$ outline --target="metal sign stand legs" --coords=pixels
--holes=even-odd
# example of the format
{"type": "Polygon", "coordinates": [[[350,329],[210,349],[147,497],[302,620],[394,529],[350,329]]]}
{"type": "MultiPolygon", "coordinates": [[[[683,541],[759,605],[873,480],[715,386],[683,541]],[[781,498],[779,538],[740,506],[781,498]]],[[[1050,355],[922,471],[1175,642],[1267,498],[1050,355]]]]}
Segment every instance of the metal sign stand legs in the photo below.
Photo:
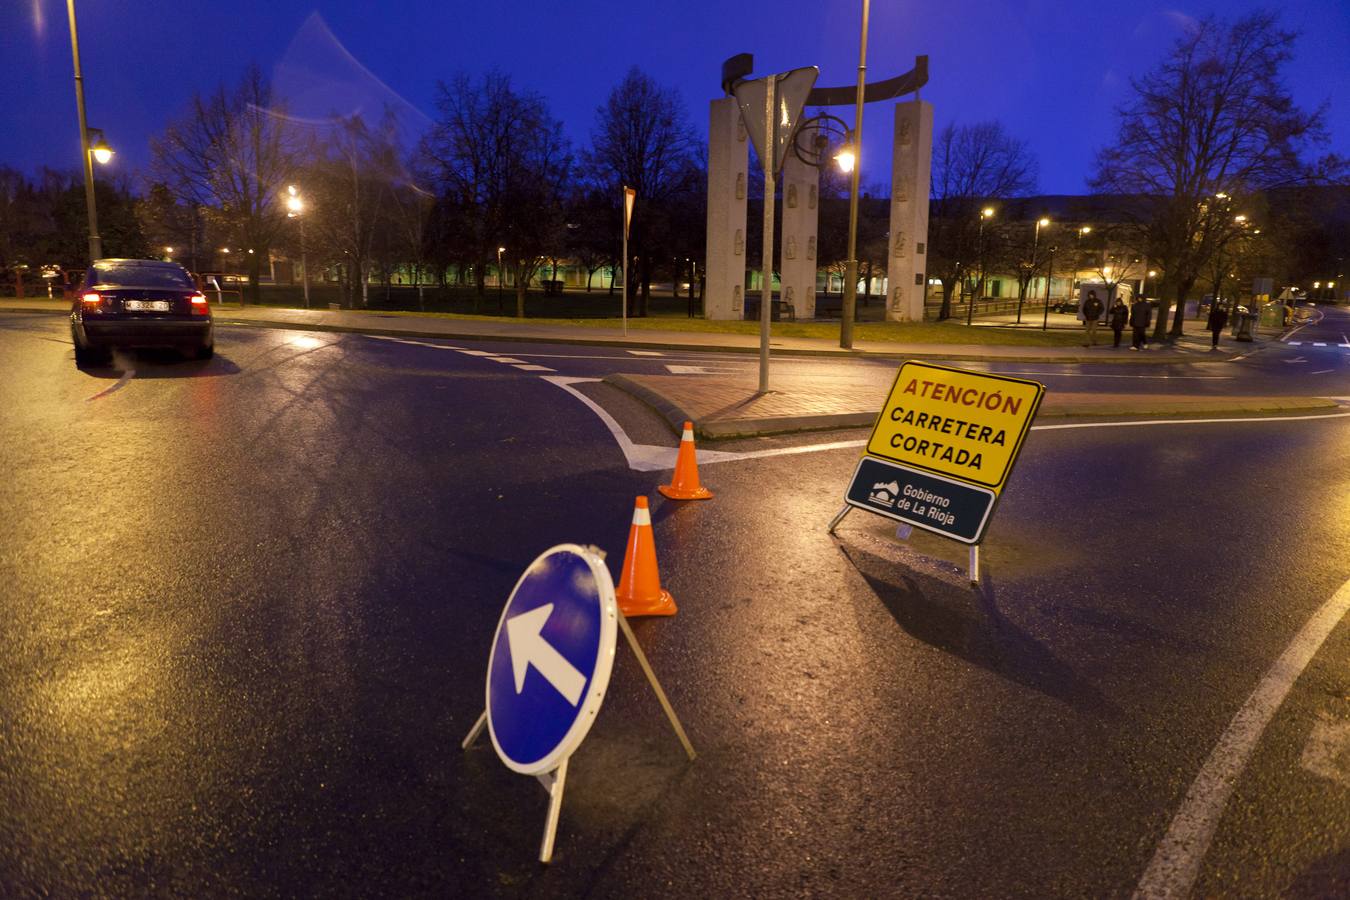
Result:
{"type": "MultiPolygon", "coordinates": [[[[978,584],[980,579],[979,571],[980,567],[980,544],[969,544],[968,571],[968,576],[971,584],[978,584]]],[[[831,521],[826,532],[833,535],[837,527],[851,510],[853,506],[846,504],[831,521]]]]}
{"type": "Polygon", "coordinates": [[[683,728],[681,723],[660,684],[645,655],[637,641],[623,613],[619,611],[618,620],[620,627],[670,722],[690,761],[696,760],[696,753],[683,728]]]}
{"type": "Polygon", "coordinates": [[[835,534],[835,529],[852,509],[852,506],[846,504],[840,511],[831,521],[827,531],[831,535],[835,534]]]}
{"type": "Polygon", "coordinates": [[[550,772],[535,776],[550,796],[544,833],[541,844],[539,860],[543,863],[550,862],[559,820],[569,759],[565,757],[558,767],[550,772]]]}
{"type": "MultiPolygon", "coordinates": [[[[550,862],[560,814],[569,759],[565,757],[556,768],[548,772],[535,776],[549,795],[550,799],[539,857],[542,863],[550,862]]],[[[626,639],[665,713],[689,760],[696,760],[696,753],[682,725],[622,612],[617,612],[618,622],[626,639]]],[[[462,749],[467,751],[481,735],[487,725],[488,715],[485,708],[461,744],[462,749]]]]}

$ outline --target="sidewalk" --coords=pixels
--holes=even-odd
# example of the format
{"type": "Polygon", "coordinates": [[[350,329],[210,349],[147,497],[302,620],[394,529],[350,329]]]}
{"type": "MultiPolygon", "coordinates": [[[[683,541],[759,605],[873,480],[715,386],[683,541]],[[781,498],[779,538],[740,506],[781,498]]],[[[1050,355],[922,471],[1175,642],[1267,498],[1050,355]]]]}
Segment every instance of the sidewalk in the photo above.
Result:
{"type": "MultiPolygon", "coordinates": [[[[759,335],[633,329],[625,336],[619,326],[609,327],[493,320],[372,311],[300,309],[273,307],[222,307],[215,310],[217,324],[428,338],[554,343],[659,350],[758,353],[759,335]]],[[[775,336],[770,340],[773,353],[807,356],[869,356],[960,361],[1001,361],[1083,363],[1170,364],[1229,360],[1273,339],[1268,335],[1251,344],[1236,344],[1227,339],[1222,352],[1208,353],[1208,337],[1195,323],[1198,335],[1187,335],[1173,345],[1154,346],[1146,353],[1113,352],[1109,329],[1096,348],[1053,346],[1017,346],[979,343],[967,344],[913,343],[859,340],[852,351],[840,349],[833,339],[775,336]]],[[[70,308],[64,301],[43,299],[0,300],[0,310],[64,313],[70,308]]]]}

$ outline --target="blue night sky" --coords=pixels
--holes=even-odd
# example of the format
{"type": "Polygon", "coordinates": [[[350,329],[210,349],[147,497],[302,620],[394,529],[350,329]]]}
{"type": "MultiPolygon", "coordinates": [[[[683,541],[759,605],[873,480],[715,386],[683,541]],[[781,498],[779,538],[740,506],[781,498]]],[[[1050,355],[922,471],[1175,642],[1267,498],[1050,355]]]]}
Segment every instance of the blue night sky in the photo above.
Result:
{"type": "MultiPolygon", "coordinates": [[[[290,0],[78,0],[90,125],[103,128],[120,153],[114,166],[125,171],[147,163],[149,137],[185,107],[193,92],[234,80],[249,62],[258,62],[292,96],[291,111],[319,115],[397,104],[410,128],[433,116],[434,83],[461,69],[476,74],[493,67],[509,72],[518,85],[542,93],[575,142],[586,143],[597,107],[632,64],[681,91],[694,129],[706,134],[707,101],[719,94],[720,62],[738,51],[756,55],[756,74],[813,64],[821,66],[820,85],[845,85],[855,79],[860,2],[849,0],[646,3],[593,1],[488,3],[441,0],[294,2],[290,0]]],[[[961,0],[927,3],[874,1],[868,58],[871,81],[906,71],[917,54],[929,54],[932,80],[922,96],[934,104],[938,124],[999,119],[1029,144],[1039,161],[1042,192],[1082,193],[1095,149],[1114,136],[1113,107],[1123,98],[1129,78],[1155,65],[1187,19],[1215,11],[1229,16],[1257,5],[1241,2],[1103,4],[1054,0],[1002,3],[961,0]]],[[[74,169],[79,159],[65,4],[57,0],[6,0],[0,7],[0,58],[6,63],[6,83],[0,94],[0,161],[30,171],[43,164],[74,169]]],[[[1350,156],[1350,5],[1344,0],[1306,0],[1285,14],[1285,23],[1302,33],[1287,79],[1297,100],[1309,109],[1325,103],[1332,150],[1350,156]]],[[[877,159],[890,126],[881,106],[870,106],[863,166],[877,159]]],[[[882,181],[886,168],[873,165],[863,181],[882,181]]]]}

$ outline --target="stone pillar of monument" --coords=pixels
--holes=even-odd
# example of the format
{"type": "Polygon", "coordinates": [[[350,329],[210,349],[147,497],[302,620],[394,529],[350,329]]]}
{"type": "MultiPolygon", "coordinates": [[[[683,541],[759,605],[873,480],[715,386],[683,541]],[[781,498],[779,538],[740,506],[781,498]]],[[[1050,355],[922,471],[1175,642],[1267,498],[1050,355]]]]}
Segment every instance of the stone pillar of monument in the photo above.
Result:
{"type": "Polygon", "coordinates": [[[931,104],[914,100],[896,104],[894,118],[892,182],[886,318],[890,321],[923,321],[927,250],[933,128],[933,109],[931,104]]]}
{"type": "Polygon", "coordinates": [[[706,247],[705,265],[704,314],[707,319],[743,319],[746,263],[745,240],[747,210],[748,138],[735,98],[722,98],[710,102],[706,247]]]}
{"type": "Polygon", "coordinates": [[[792,305],[796,318],[814,318],[817,265],[818,197],[819,169],[803,162],[789,150],[782,170],[782,228],[780,254],[781,300],[792,305]]]}

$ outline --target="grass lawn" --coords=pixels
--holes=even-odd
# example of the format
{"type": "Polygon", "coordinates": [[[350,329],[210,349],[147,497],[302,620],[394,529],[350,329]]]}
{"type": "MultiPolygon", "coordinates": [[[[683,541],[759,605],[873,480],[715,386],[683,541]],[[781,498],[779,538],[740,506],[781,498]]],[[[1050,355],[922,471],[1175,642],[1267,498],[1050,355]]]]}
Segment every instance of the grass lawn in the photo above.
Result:
{"type": "MultiPolygon", "coordinates": [[[[977,326],[972,328],[958,322],[890,323],[879,320],[883,314],[881,299],[873,297],[868,304],[859,304],[855,340],[929,344],[972,344],[1026,346],[1073,346],[1081,343],[1082,335],[1076,331],[977,326]]],[[[490,287],[485,296],[475,299],[472,287],[425,290],[426,312],[418,311],[415,289],[395,286],[386,300],[384,288],[370,287],[370,310],[384,315],[437,317],[487,322],[514,323],[515,294],[509,290],[502,292],[501,308],[507,315],[474,313],[475,301],[482,313],[497,313],[498,293],[490,287]]],[[[618,296],[599,289],[593,292],[569,291],[561,296],[548,296],[533,290],[526,295],[526,322],[539,325],[564,325],[588,328],[618,328],[618,296]]],[[[629,329],[715,334],[759,334],[758,321],[715,321],[688,317],[689,299],[670,295],[652,295],[647,318],[629,318],[629,329]]],[[[770,328],[774,336],[838,340],[839,320],[814,322],[776,322],[770,328]]],[[[267,286],[263,292],[265,305],[301,306],[298,286],[267,286]]],[[[339,299],[336,287],[315,285],[311,289],[312,306],[322,308],[339,299]]]]}
{"type": "MultiPolygon", "coordinates": [[[[929,344],[968,344],[1030,346],[1075,346],[1082,344],[1083,336],[1078,331],[1021,329],[981,326],[970,327],[958,322],[891,323],[866,322],[855,324],[855,340],[929,344]]],[[[644,318],[630,318],[627,325],[631,330],[691,333],[758,335],[760,323],[752,321],[715,321],[696,318],[665,316],[651,316],[644,318]]],[[[614,329],[620,326],[619,318],[582,318],[530,317],[525,320],[507,316],[482,316],[437,312],[421,313],[381,309],[380,315],[421,316],[489,322],[520,323],[614,329]]],[[[836,322],[780,322],[771,324],[771,335],[778,337],[795,337],[833,340],[838,338],[840,325],[836,322]]]]}

